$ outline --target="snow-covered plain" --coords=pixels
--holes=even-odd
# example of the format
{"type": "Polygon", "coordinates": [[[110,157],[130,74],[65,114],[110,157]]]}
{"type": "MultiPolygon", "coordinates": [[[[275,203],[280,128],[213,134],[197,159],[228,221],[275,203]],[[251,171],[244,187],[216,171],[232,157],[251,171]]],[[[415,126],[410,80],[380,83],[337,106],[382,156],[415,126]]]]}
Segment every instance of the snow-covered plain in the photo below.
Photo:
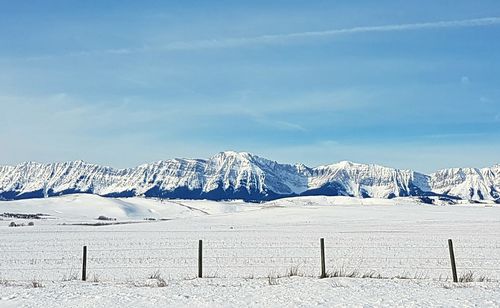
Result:
{"type": "Polygon", "coordinates": [[[140,198],[110,199],[89,195],[71,195],[55,198],[0,202],[0,213],[43,213],[47,219],[29,220],[5,217],[0,223],[0,306],[65,306],[207,306],[413,306],[500,306],[500,207],[480,205],[428,206],[408,198],[390,199],[359,199],[343,197],[306,197],[283,199],[261,204],[250,204],[236,201],[224,202],[181,200],[164,201],[140,198]],[[471,271],[477,279],[482,277],[489,281],[455,284],[449,281],[451,274],[447,242],[448,237],[454,240],[459,276],[471,271]],[[325,238],[327,271],[348,273],[379,275],[385,279],[363,278],[317,278],[320,272],[319,238],[325,238]],[[198,242],[203,239],[204,279],[196,279],[198,242]],[[88,248],[88,282],[80,282],[82,249],[85,244],[88,248]],[[36,226],[7,227],[11,221],[23,224],[33,220],[36,226]],[[148,279],[156,272],[165,280],[166,287],[158,287],[159,279],[148,279]],[[117,219],[110,221],[95,220],[100,215],[117,219]],[[299,276],[287,277],[290,270],[298,272],[299,276]],[[33,288],[33,282],[41,283],[43,287],[33,288]]]}

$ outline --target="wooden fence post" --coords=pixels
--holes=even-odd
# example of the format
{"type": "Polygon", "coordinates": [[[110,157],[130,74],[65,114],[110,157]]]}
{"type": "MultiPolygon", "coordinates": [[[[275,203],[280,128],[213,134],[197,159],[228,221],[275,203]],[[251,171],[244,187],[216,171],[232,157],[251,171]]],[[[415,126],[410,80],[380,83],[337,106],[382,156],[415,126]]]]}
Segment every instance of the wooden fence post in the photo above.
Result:
{"type": "Polygon", "coordinates": [[[320,240],[320,244],[321,262],[321,273],[320,278],[326,278],[326,272],[325,255],[324,238],[321,238],[320,240]]]}
{"type": "Polygon", "coordinates": [[[87,246],[83,246],[83,256],[82,273],[82,281],[86,281],[87,276],[86,272],[87,264],[87,246]]]}
{"type": "Polygon", "coordinates": [[[448,239],[448,243],[450,256],[451,266],[453,278],[453,282],[458,282],[457,270],[456,269],[455,257],[453,248],[453,244],[451,239],[448,239]]]}
{"type": "Polygon", "coordinates": [[[202,240],[199,240],[198,255],[198,278],[202,278],[203,277],[202,264],[202,240]]]}

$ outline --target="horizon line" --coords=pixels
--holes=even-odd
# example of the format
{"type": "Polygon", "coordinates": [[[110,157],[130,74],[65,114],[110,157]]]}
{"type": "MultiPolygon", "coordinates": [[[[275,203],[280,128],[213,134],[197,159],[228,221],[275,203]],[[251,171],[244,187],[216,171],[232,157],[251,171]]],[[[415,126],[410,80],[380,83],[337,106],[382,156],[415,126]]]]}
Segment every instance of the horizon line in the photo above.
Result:
{"type": "Polygon", "coordinates": [[[13,165],[5,165],[0,163],[0,167],[16,167],[25,164],[33,163],[43,165],[47,165],[69,163],[81,162],[85,164],[118,170],[123,170],[137,168],[144,165],[148,165],[156,163],[179,159],[180,160],[198,160],[207,161],[217,155],[224,153],[249,154],[253,156],[272,161],[279,164],[296,166],[301,165],[311,169],[323,167],[338,164],[345,162],[359,165],[378,166],[398,170],[407,170],[425,175],[429,175],[443,170],[456,169],[477,169],[492,168],[496,166],[500,166],[500,163],[493,163],[492,165],[483,167],[453,167],[441,168],[429,173],[416,171],[416,169],[390,167],[384,164],[374,163],[363,163],[346,160],[342,160],[332,163],[322,164],[311,167],[301,162],[291,163],[281,163],[276,160],[267,158],[247,151],[238,151],[229,150],[225,151],[220,151],[213,155],[207,158],[192,158],[176,157],[164,159],[142,163],[135,166],[122,168],[113,167],[105,164],[94,163],[86,161],[82,159],[70,160],[65,161],[45,162],[34,161],[30,160],[21,162],[13,165]]]}

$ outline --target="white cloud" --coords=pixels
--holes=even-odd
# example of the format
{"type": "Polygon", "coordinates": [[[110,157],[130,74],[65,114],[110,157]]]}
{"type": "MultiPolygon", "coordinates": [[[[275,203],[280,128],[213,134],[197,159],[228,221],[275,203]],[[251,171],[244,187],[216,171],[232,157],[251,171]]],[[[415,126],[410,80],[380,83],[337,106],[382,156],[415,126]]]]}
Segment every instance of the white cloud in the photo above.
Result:
{"type": "Polygon", "coordinates": [[[468,76],[462,76],[461,79],[461,83],[464,85],[466,85],[470,83],[470,80],[468,76]]]}
{"type": "MultiPolygon", "coordinates": [[[[365,26],[317,31],[300,32],[284,34],[273,34],[250,37],[230,38],[177,42],[170,43],[163,46],[161,50],[181,50],[237,47],[242,45],[246,45],[270,43],[281,42],[308,38],[329,37],[361,33],[382,32],[387,32],[451,28],[487,26],[500,24],[500,17],[488,17],[484,18],[459,20],[401,24],[395,24],[376,26],[365,26]]],[[[146,51],[150,48],[141,48],[136,51],[146,51]]],[[[112,53],[117,53],[113,49],[112,53]]]]}
{"type": "Polygon", "coordinates": [[[489,98],[484,96],[481,96],[479,99],[481,103],[489,103],[493,101],[489,98]]]}
{"type": "MultiPolygon", "coordinates": [[[[485,18],[468,19],[445,21],[437,21],[417,23],[397,24],[392,24],[376,26],[364,26],[316,31],[312,31],[278,34],[267,34],[258,36],[225,38],[203,40],[181,41],[167,43],[163,45],[144,45],[140,47],[125,47],[100,50],[85,50],[70,52],[66,56],[88,56],[104,54],[121,55],[150,52],[167,51],[184,51],[189,50],[212,49],[232,48],[250,45],[269,44],[288,42],[303,39],[325,38],[346,35],[350,35],[362,33],[393,32],[424,30],[454,28],[459,28],[489,26],[500,24],[500,17],[483,17],[485,18]]],[[[50,55],[26,58],[33,61],[54,57],[50,55]]]]}
{"type": "Polygon", "coordinates": [[[307,131],[307,129],[301,125],[299,124],[281,120],[274,120],[259,116],[254,115],[254,119],[257,123],[273,128],[280,130],[287,131],[298,131],[303,132],[307,131]]]}

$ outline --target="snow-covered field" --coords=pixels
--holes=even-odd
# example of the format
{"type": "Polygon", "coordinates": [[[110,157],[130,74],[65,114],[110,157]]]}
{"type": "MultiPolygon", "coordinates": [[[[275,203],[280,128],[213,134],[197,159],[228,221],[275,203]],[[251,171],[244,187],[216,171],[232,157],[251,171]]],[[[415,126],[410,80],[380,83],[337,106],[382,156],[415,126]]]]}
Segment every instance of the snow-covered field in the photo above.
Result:
{"type": "Polygon", "coordinates": [[[500,207],[480,205],[433,206],[423,205],[411,199],[357,199],[342,197],[307,197],[284,199],[262,204],[183,200],[163,201],[139,198],[121,199],[108,199],[90,195],[71,195],[57,198],[0,202],[0,213],[42,213],[46,219],[24,219],[5,217],[0,222],[0,306],[135,306],[169,305],[174,306],[342,306],[346,305],[399,306],[423,305],[466,306],[500,306],[500,207]],[[319,238],[325,238],[327,272],[379,276],[385,279],[363,278],[340,278],[316,279],[320,272],[319,238]],[[489,281],[460,284],[450,282],[451,273],[447,241],[453,238],[459,276],[471,271],[475,278],[489,281]],[[81,275],[82,248],[85,244],[88,248],[88,282],[76,281],[81,275]],[[203,272],[206,278],[197,280],[198,242],[203,239],[203,272]],[[33,220],[34,226],[7,227],[11,221],[26,224],[33,220]],[[165,280],[165,287],[158,287],[162,279],[147,279],[157,273],[165,280]],[[117,220],[96,220],[101,215],[117,220]],[[34,282],[42,284],[42,288],[32,288],[34,282]],[[290,271],[300,276],[287,277],[290,271]]]}

